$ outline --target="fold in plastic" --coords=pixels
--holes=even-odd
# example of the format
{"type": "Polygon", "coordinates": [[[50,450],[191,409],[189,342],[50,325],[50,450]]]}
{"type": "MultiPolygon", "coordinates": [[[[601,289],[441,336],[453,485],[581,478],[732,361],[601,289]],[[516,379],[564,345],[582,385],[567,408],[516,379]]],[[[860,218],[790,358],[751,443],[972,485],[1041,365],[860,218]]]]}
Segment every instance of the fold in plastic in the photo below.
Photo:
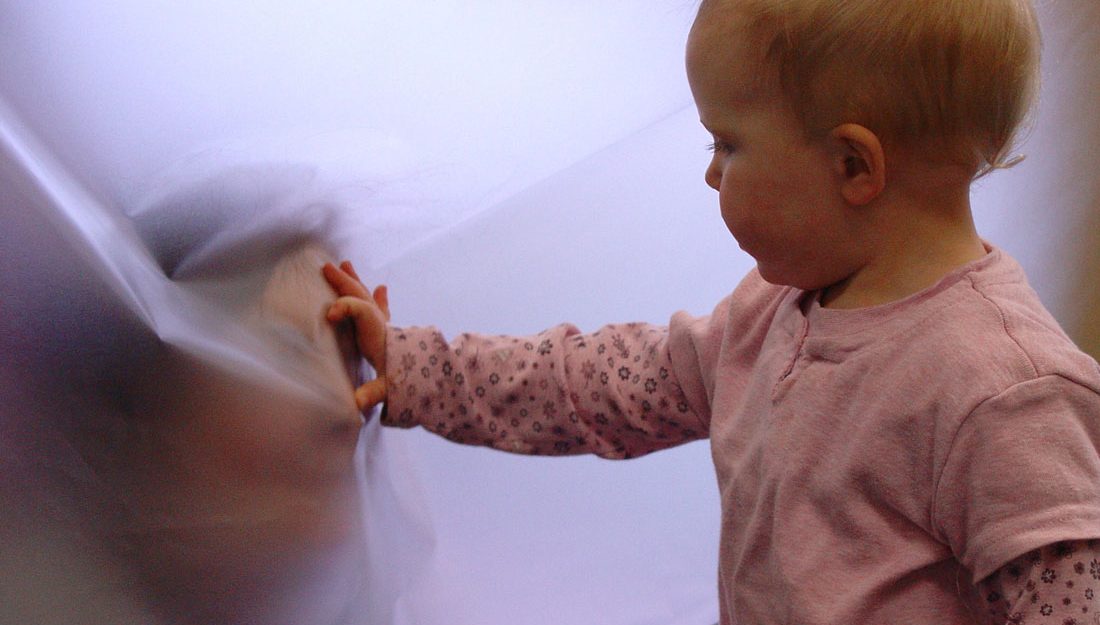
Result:
{"type": "Polygon", "coordinates": [[[31,623],[211,622],[300,623],[348,622],[345,615],[362,591],[361,517],[353,458],[362,420],[352,401],[352,385],[359,373],[348,331],[327,324],[322,309],[333,298],[318,269],[331,255],[329,240],[332,209],[318,193],[309,169],[287,165],[240,168],[174,188],[140,207],[131,218],[106,208],[66,174],[4,108],[0,108],[0,276],[0,367],[0,478],[4,504],[0,509],[0,621],[31,623]]]}

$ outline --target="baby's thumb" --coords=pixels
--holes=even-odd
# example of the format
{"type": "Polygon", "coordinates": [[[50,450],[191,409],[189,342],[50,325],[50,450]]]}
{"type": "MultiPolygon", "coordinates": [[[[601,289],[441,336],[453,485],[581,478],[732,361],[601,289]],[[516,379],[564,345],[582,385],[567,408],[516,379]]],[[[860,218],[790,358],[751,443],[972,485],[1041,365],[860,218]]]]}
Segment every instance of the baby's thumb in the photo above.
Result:
{"type": "Polygon", "coordinates": [[[386,378],[383,376],[367,382],[360,386],[355,392],[356,403],[361,412],[366,413],[375,406],[384,402],[386,398],[386,378]]]}
{"type": "Polygon", "coordinates": [[[368,361],[376,371],[385,371],[385,339],[387,322],[383,313],[374,302],[354,297],[340,297],[332,304],[327,314],[328,319],[333,322],[337,322],[345,318],[352,318],[355,327],[357,344],[361,353],[368,361]]]}

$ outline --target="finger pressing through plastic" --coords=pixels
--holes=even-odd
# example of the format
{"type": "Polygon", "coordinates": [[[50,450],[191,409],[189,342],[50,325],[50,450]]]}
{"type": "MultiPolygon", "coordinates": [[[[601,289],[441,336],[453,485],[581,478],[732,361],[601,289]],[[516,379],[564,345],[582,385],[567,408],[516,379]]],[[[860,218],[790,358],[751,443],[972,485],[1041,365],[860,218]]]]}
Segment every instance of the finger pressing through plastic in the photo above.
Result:
{"type": "MultiPolygon", "coordinates": [[[[336,292],[340,296],[351,296],[369,300],[371,296],[370,292],[355,275],[348,273],[345,269],[337,267],[331,263],[325,263],[322,268],[322,272],[328,283],[336,292]]],[[[344,262],[350,268],[350,263],[344,262]]]]}
{"type": "Polygon", "coordinates": [[[373,300],[362,299],[357,297],[345,296],[337,299],[330,307],[326,316],[330,322],[336,323],[349,318],[353,321],[358,348],[375,370],[381,373],[385,371],[385,342],[387,321],[384,313],[373,300]]]}
{"type": "Polygon", "coordinates": [[[386,378],[382,376],[365,383],[356,389],[355,394],[356,403],[361,412],[366,412],[375,406],[385,401],[386,397],[386,378]]]}
{"type": "Polygon", "coordinates": [[[362,282],[361,278],[358,275],[352,264],[349,260],[345,260],[340,263],[339,267],[346,273],[357,281],[362,282]]]}
{"type": "Polygon", "coordinates": [[[372,295],[374,301],[384,315],[385,318],[388,322],[391,318],[388,297],[388,288],[384,285],[380,285],[375,288],[372,295]]]}

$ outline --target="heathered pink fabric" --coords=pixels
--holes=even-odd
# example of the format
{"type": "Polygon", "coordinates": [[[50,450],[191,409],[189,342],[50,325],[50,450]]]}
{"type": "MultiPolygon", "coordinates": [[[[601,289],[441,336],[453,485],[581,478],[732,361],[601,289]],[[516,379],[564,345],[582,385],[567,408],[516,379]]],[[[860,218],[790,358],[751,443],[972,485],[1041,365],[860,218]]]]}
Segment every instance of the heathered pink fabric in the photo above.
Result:
{"type": "Polygon", "coordinates": [[[531,454],[589,453],[625,459],[709,435],[721,493],[722,531],[718,565],[722,624],[979,623],[973,584],[1023,553],[1058,541],[1100,537],[1100,367],[1073,345],[1042,306],[1016,263],[997,249],[925,291],[887,306],[847,311],[820,308],[816,294],[768,284],[755,271],[706,318],[677,313],[668,327],[642,324],[611,325],[586,336],[567,324],[529,338],[463,335],[450,344],[432,328],[390,329],[387,348],[389,391],[383,423],[403,427],[421,426],[456,441],[531,454]]]}

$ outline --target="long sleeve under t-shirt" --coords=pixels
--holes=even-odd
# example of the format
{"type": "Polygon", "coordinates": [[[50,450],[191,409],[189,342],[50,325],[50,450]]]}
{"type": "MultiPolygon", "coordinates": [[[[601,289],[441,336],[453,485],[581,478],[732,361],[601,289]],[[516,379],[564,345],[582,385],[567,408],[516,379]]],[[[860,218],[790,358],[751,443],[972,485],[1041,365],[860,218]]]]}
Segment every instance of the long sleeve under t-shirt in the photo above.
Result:
{"type": "Polygon", "coordinates": [[[642,324],[611,325],[587,335],[566,324],[529,338],[463,335],[451,343],[432,328],[391,328],[387,341],[387,425],[425,428],[455,441],[528,454],[595,454],[609,458],[628,458],[709,436],[722,506],[719,583],[721,624],[972,623],[985,618],[975,584],[1022,554],[1061,541],[1100,537],[1100,366],[1076,348],[1041,305],[1016,262],[995,249],[926,290],[896,303],[867,309],[833,310],[819,307],[817,293],[768,284],[754,271],[707,317],[677,313],[667,327],[642,324]]]}

